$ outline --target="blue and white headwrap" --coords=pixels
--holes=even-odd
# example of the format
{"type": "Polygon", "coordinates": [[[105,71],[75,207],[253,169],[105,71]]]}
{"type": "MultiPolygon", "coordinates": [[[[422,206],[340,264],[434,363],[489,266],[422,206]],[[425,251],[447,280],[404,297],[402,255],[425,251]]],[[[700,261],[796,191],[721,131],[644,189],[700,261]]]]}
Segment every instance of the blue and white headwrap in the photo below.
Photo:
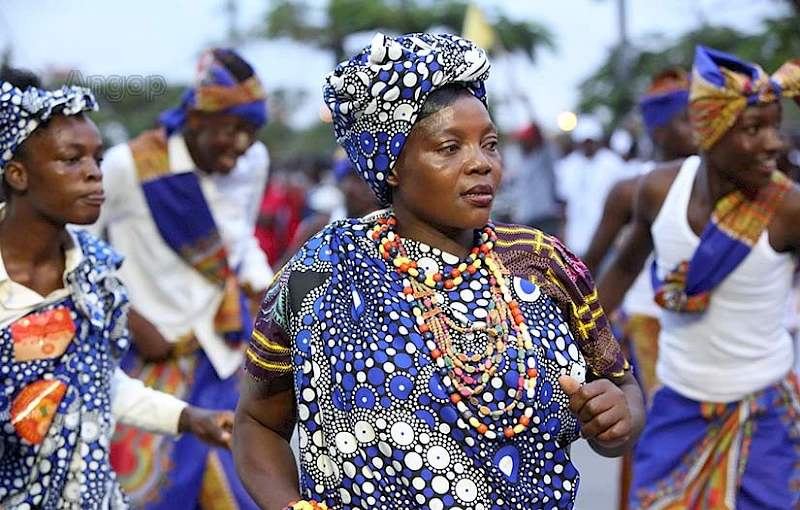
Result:
{"type": "Polygon", "coordinates": [[[324,99],[332,114],[337,141],[346,151],[355,168],[370,186],[381,204],[385,206],[389,205],[390,195],[386,181],[417,119],[417,115],[431,91],[453,83],[463,83],[472,94],[486,104],[486,93],[484,82],[488,76],[490,65],[484,50],[467,40],[450,34],[409,34],[393,38],[378,32],[368,47],[348,61],[342,63],[327,76],[324,88],[324,99]]]}
{"type": "Polygon", "coordinates": [[[23,91],[8,82],[1,82],[0,87],[0,173],[4,169],[7,163],[12,160],[20,145],[39,127],[51,119],[56,114],[71,116],[86,111],[96,111],[98,107],[96,99],[90,89],[76,86],[64,86],[60,89],[51,91],[30,87],[23,91]]]}

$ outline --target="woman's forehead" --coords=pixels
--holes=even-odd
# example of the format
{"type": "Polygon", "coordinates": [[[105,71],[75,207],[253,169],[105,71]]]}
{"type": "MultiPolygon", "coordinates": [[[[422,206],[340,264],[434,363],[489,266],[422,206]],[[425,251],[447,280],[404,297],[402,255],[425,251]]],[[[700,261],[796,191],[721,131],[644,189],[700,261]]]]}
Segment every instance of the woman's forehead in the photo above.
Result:
{"type": "Polygon", "coordinates": [[[429,116],[421,120],[414,126],[414,130],[429,134],[434,134],[441,131],[455,131],[478,130],[482,132],[496,130],[495,126],[487,109],[481,101],[473,96],[461,96],[449,105],[443,106],[429,116]]]}
{"type": "Polygon", "coordinates": [[[770,118],[781,114],[781,103],[776,101],[772,103],[766,104],[753,105],[746,108],[742,113],[740,120],[755,120],[765,118],[770,118]]]}
{"type": "Polygon", "coordinates": [[[84,115],[75,115],[71,116],[57,115],[52,118],[48,124],[35,132],[32,138],[47,146],[48,145],[54,148],[60,148],[68,146],[78,146],[93,149],[102,145],[100,134],[94,122],[84,115]]]}

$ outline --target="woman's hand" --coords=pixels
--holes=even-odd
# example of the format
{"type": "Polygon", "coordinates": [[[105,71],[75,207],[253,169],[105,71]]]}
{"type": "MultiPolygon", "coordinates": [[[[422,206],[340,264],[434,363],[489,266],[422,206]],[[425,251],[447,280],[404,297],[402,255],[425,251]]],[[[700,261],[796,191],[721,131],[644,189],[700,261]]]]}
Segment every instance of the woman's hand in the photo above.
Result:
{"type": "Polygon", "coordinates": [[[582,426],[581,435],[586,438],[597,452],[606,456],[615,456],[622,455],[634,445],[644,425],[644,407],[640,389],[630,374],[626,374],[619,386],[607,379],[599,379],[582,385],[570,376],[561,376],[558,381],[570,399],[570,409],[582,426]]]}
{"type": "Polygon", "coordinates": [[[179,421],[179,432],[187,432],[193,434],[197,439],[214,446],[230,449],[231,443],[231,436],[233,427],[234,415],[233,411],[218,411],[199,408],[191,406],[187,406],[181,413],[179,421]]]}

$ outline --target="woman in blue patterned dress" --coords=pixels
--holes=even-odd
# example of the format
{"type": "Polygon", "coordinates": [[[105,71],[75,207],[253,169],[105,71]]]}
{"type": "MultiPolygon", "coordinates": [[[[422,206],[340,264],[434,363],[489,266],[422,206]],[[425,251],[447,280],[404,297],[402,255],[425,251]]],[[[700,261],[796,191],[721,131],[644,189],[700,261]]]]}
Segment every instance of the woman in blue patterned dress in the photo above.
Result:
{"type": "Polygon", "coordinates": [[[488,217],[502,171],[496,131],[486,108],[484,83],[489,66],[485,53],[468,41],[449,35],[416,34],[393,38],[378,34],[369,47],[328,76],[324,95],[334,119],[337,138],[386,210],[361,218],[334,222],[309,241],[277,276],[262,305],[248,353],[247,368],[252,377],[243,390],[235,422],[234,453],[244,485],[263,508],[404,509],[492,509],[572,508],[579,478],[566,449],[581,434],[603,455],[621,455],[633,445],[644,423],[641,394],[610,331],[586,267],[554,238],[528,227],[493,225],[488,217]],[[299,488],[288,440],[296,422],[299,426],[300,461],[299,488]]]}
{"type": "Polygon", "coordinates": [[[192,407],[169,395],[151,390],[119,369],[119,361],[130,345],[126,319],[128,295],[114,273],[123,259],[98,238],[66,224],[88,225],[97,219],[103,199],[102,177],[98,165],[103,149],[98,130],[83,113],[97,108],[95,98],[87,88],[67,87],[54,91],[41,90],[36,76],[4,67],[0,75],[0,177],[6,200],[0,207],[0,375],[3,381],[0,402],[0,510],[55,509],[124,509],[129,507],[110,464],[109,447],[115,421],[165,434],[192,432],[201,439],[221,447],[228,442],[232,413],[208,411],[192,407]]]}

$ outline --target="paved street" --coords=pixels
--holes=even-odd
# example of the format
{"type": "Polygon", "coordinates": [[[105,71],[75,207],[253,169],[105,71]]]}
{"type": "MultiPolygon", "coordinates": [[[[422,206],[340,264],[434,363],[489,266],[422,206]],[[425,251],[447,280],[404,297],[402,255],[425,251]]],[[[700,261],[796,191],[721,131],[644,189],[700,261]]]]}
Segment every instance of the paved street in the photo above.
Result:
{"type": "Polygon", "coordinates": [[[575,510],[616,510],[618,506],[619,475],[621,463],[621,459],[611,459],[605,458],[593,452],[585,440],[580,440],[572,446],[573,460],[581,475],[581,480],[575,510]]]}

